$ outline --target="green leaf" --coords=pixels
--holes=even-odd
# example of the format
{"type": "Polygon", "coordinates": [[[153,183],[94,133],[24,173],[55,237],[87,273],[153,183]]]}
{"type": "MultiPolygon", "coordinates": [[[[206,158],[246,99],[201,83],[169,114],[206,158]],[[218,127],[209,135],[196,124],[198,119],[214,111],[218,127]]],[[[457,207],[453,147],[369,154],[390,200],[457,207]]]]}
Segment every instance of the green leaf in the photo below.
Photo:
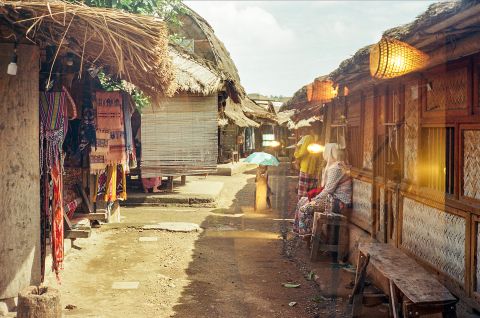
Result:
{"type": "Polygon", "coordinates": [[[289,283],[283,283],[283,286],[287,288],[297,288],[301,286],[301,284],[289,283]]]}

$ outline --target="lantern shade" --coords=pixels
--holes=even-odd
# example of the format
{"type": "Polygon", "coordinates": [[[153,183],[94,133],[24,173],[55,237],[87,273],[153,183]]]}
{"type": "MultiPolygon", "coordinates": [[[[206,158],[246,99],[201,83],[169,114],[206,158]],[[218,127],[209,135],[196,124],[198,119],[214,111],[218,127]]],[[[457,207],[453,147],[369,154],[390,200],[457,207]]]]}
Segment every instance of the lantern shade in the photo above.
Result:
{"type": "Polygon", "coordinates": [[[307,101],[310,102],[312,101],[313,93],[313,83],[311,83],[306,86],[307,101]]]}
{"type": "Polygon", "coordinates": [[[337,96],[338,90],[338,89],[334,87],[333,82],[333,81],[325,79],[315,79],[314,83],[313,84],[313,88],[312,101],[315,102],[328,102],[332,99],[337,96]]]}
{"type": "Polygon", "coordinates": [[[395,39],[387,38],[382,38],[380,42],[373,46],[370,51],[370,72],[372,76],[381,79],[386,79],[398,77],[420,69],[426,66],[429,56],[423,52],[413,47],[408,44],[395,39]]]}

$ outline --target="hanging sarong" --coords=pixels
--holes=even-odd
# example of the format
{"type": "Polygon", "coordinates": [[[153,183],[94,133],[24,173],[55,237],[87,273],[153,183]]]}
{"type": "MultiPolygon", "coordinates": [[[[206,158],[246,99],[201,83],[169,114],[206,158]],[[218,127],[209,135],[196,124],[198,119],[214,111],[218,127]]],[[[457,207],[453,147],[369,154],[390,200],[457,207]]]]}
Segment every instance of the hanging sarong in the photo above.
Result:
{"type": "Polygon", "coordinates": [[[116,195],[118,200],[126,200],[127,198],[126,183],[126,172],[123,165],[117,165],[117,170],[116,191],[116,195]]]}
{"type": "Polygon", "coordinates": [[[62,191],[63,193],[62,176],[61,167],[58,162],[51,169],[51,174],[53,186],[52,207],[52,219],[51,236],[52,254],[53,260],[52,269],[58,277],[59,271],[63,268],[64,246],[63,242],[64,238],[63,204],[62,191]]]}
{"type": "Polygon", "coordinates": [[[52,269],[56,274],[58,279],[59,271],[62,267],[64,249],[63,248],[64,231],[63,226],[63,182],[62,178],[63,170],[62,147],[68,122],[65,109],[65,92],[40,92],[40,141],[41,145],[40,150],[40,159],[41,175],[48,180],[48,174],[52,181],[52,187],[43,193],[45,205],[45,209],[51,213],[48,215],[51,225],[51,232],[50,230],[53,261],[52,269]],[[50,206],[47,205],[50,201],[50,206]]]}

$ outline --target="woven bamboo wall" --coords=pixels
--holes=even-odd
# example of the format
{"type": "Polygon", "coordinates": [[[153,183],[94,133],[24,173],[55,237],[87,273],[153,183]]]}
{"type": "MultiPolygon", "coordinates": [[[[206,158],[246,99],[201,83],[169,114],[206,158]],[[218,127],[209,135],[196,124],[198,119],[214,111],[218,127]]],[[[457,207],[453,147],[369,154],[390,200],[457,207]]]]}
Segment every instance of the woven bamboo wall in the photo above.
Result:
{"type": "Polygon", "coordinates": [[[467,66],[462,68],[457,68],[451,71],[433,76],[428,77],[430,87],[427,91],[427,97],[426,112],[435,112],[449,110],[466,109],[468,105],[468,93],[467,89],[468,85],[468,70],[467,66]]]}
{"type": "Polygon", "coordinates": [[[188,96],[182,95],[163,99],[158,108],[149,107],[142,112],[142,157],[141,168],[143,177],[173,176],[201,174],[216,171],[216,166],[218,149],[217,130],[217,96],[188,96]]]}
{"type": "Polygon", "coordinates": [[[372,218],[372,186],[370,183],[362,181],[357,179],[353,179],[353,208],[355,217],[366,222],[370,225],[372,218]]]}
{"type": "Polygon", "coordinates": [[[363,162],[363,166],[365,169],[372,170],[373,168],[373,145],[374,135],[373,137],[374,128],[373,124],[374,122],[373,113],[374,101],[373,94],[366,96],[365,102],[364,125],[364,141],[363,162]]]}
{"type": "Polygon", "coordinates": [[[463,195],[467,197],[480,200],[480,130],[466,130],[463,132],[464,152],[463,183],[463,195]]]}
{"type": "Polygon", "coordinates": [[[403,218],[402,245],[411,252],[440,270],[462,283],[464,282],[465,270],[465,238],[466,222],[464,218],[427,206],[408,198],[404,198],[403,203],[403,218]]]}
{"type": "Polygon", "coordinates": [[[416,180],[416,171],[418,152],[419,117],[418,115],[419,99],[419,91],[418,85],[414,84],[410,85],[407,85],[405,91],[405,125],[404,132],[405,136],[404,159],[404,177],[409,180],[414,181],[416,180]]]}

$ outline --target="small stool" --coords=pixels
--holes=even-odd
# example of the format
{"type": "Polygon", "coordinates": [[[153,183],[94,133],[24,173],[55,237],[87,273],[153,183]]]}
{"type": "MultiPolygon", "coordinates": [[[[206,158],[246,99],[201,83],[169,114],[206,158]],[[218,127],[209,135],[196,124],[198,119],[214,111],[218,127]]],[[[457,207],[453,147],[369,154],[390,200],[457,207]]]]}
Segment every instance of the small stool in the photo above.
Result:
{"type": "Polygon", "coordinates": [[[336,252],[337,261],[343,262],[346,258],[348,254],[348,223],[347,218],[343,215],[335,213],[315,212],[314,217],[311,241],[311,253],[310,257],[312,261],[317,261],[319,251],[332,252],[336,252]]]}

